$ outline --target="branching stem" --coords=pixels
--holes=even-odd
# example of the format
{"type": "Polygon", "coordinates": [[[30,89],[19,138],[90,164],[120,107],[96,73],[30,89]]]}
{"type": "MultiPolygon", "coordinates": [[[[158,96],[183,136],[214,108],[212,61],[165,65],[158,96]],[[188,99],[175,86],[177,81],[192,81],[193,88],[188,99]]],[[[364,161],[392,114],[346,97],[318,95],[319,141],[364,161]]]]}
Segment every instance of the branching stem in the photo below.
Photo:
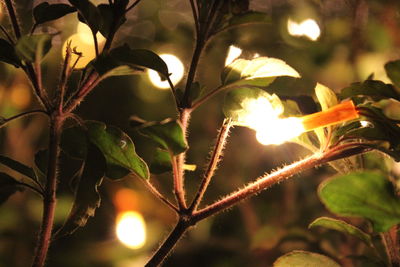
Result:
{"type": "Polygon", "coordinates": [[[21,36],[21,31],[18,22],[18,18],[17,18],[13,3],[12,4],[12,0],[4,0],[9,16],[12,27],[13,28],[16,39],[19,39],[21,36]]]}

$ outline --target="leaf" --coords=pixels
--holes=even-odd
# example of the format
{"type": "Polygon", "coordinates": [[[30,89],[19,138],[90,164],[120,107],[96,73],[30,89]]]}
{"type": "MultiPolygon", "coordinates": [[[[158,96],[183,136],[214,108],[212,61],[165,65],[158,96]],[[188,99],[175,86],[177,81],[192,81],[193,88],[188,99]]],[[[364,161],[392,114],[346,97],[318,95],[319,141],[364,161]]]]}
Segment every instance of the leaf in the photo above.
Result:
{"type": "Polygon", "coordinates": [[[86,133],[81,127],[71,127],[63,130],[62,132],[60,145],[63,151],[69,156],[73,158],[78,159],[84,160],[86,158],[87,154],[87,149],[88,143],[86,133]]]}
{"type": "Polygon", "coordinates": [[[172,170],[171,159],[169,152],[164,150],[158,149],[157,149],[154,156],[153,161],[150,166],[150,169],[151,173],[157,174],[161,174],[172,170]]]}
{"type": "Polygon", "coordinates": [[[142,134],[147,136],[159,144],[163,148],[169,151],[175,155],[177,155],[187,150],[188,146],[185,139],[184,133],[180,124],[177,120],[167,120],[148,126],[139,130],[142,134]]]}
{"type": "Polygon", "coordinates": [[[326,256],[319,254],[305,251],[295,250],[280,257],[274,262],[273,267],[314,267],[318,267],[322,266],[327,267],[340,267],[340,265],[333,260],[326,256]]]}
{"type": "Polygon", "coordinates": [[[247,11],[247,12],[233,16],[228,22],[228,25],[224,28],[228,28],[240,26],[252,24],[260,24],[258,23],[265,24],[270,24],[272,20],[271,21],[271,17],[264,13],[255,11],[247,11]]]}
{"type": "Polygon", "coordinates": [[[266,86],[273,82],[276,77],[285,76],[299,78],[300,76],[298,72],[288,65],[282,60],[274,58],[264,57],[260,57],[250,60],[238,59],[233,62],[225,68],[221,77],[223,85],[234,83],[237,85],[245,85],[266,86]]]}
{"type": "Polygon", "coordinates": [[[73,7],[69,5],[65,4],[50,4],[47,2],[43,2],[39,4],[33,9],[33,15],[35,22],[35,24],[41,24],[50,21],[58,19],[70,13],[72,13],[76,11],[77,10],[73,7]]]}
{"type": "Polygon", "coordinates": [[[390,229],[394,225],[400,222],[400,200],[394,194],[391,183],[382,174],[368,172],[362,173],[354,173],[333,178],[322,183],[319,187],[318,193],[321,200],[330,211],[340,216],[352,216],[361,217],[370,220],[373,224],[373,228],[375,232],[384,232],[390,229]]]}
{"type": "Polygon", "coordinates": [[[87,24],[93,33],[97,33],[99,30],[101,23],[102,23],[101,18],[102,18],[100,13],[96,6],[88,0],[69,0],[69,1],[78,11],[80,16],[79,16],[85,24],[87,24]]]}
{"type": "Polygon", "coordinates": [[[113,7],[107,4],[101,4],[96,7],[98,8],[101,18],[101,23],[99,29],[102,35],[106,37],[109,36],[110,30],[112,26],[112,24],[114,20],[113,7]]]}
{"type": "Polygon", "coordinates": [[[271,103],[272,108],[283,111],[284,109],[283,105],[279,98],[275,94],[271,95],[265,91],[261,89],[253,87],[244,87],[236,89],[230,91],[226,94],[223,109],[225,116],[231,118],[236,122],[242,122],[242,117],[249,113],[251,106],[249,107],[248,103],[252,100],[263,99],[271,103]]]}
{"type": "Polygon", "coordinates": [[[10,168],[11,169],[20,173],[27,177],[32,178],[30,179],[36,180],[36,177],[33,169],[23,164],[8,157],[1,155],[0,156],[0,163],[10,168]]]}
{"type": "Polygon", "coordinates": [[[0,38],[0,61],[10,64],[16,67],[17,68],[19,68],[21,63],[20,60],[16,54],[14,47],[7,41],[3,39],[0,38]]]}
{"type": "Polygon", "coordinates": [[[381,81],[373,80],[367,80],[362,83],[354,83],[347,87],[342,90],[340,95],[342,99],[343,99],[355,96],[359,96],[359,95],[372,97],[379,100],[385,98],[392,98],[400,101],[400,95],[391,84],[386,84],[381,81]]]}
{"type": "Polygon", "coordinates": [[[122,76],[127,75],[140,74],[144,72],[144,70],[133,66],[129,66],[124,63],[118,61],[111,56],[109,55],[105,55],[103,54],[98,57],[93,61],[91,63],[92,65],[101,77],[102,80],[109,77],[114,76],[122,76]]]}
{"type": "Polygon", "coordinates": [[[95,145],[90,145],[88,151],[87,157],[83,167],[81,176],[75,196],[74,203],[66,221],[62,227],[56,232],[56,237],[59,237],[71,234],[81,227],[85,226],[89,218],[94,216],[96,210],[100,205],[101,199],[97,189],[101,184],[104,176],[106,163],[101,151],[95,145]]]}
{"type": "Polygon", "coordinates": [[[320,217],[315,220],[311,223],[310,223],[308,227],[313,228],[318,226],[333,230],[334,230],[357,237],[359,239],[369,246],[373,247],[371,236],[358,228],[344,221],[327,217],[320,217]]]}
{"type": "Polygon", "coordinates": [[[392,82],[396,87],[400,88],[400,60],[395,60],[397,61],[391,61],[385,64],[385,68],[387,76],[389,77],[392,82]]]}
{"type": "Polygon", "coordinates": [[[40,34],[36,35],[25,35],[20,38],[17,43],[15,47],[16,53],[20,59],[29,62],[34,62],[37,60],[41,61],[46,54],[48,53],[52,46],[51,42],[52,40],[52,36],[48,34],[40,34]]]}
{"type": "Polygon", "coordinates": [[[110,55],[115,59],[124,64],[131,65],[135,67],[143,67],[155,70],[161,74],[165,77],[169,76],[168,68],[166,64],[158,55],[153,52],[149,50],[143,49],[131,49],[128,45],[124,45],[116,48],[110,51],[110,55]]]}
{"type": "Polygon", "coordinates": [[[321,84],[317,83],[316,87],[315,88],[315,93],[323,111],[328,109],[329,108],[338,104],[339,103],[338,99],[336,95],[332,90],[325,86],[321,84]]]}
{"type": "Polygon", "coordinates": [[[9,197],[18,191],[22,191],[22,189],[19,185],[18,181],[16,180],[12,177],[5,173],[1,172],[0,173],[0,204],[2,204],[6,201],[7,201],[9,197]]]}
{"type": "Polygon", "coordinates": [[[107,126],[103,123],[95,121],[87,121],[85,124],[87,128],[89,140],[99,148],[103,154],[106,160],[107,166],[106,176],[112,179],[119,179],[132,172],[142,178],[147,179],[149,178],[149,171],[145,162],[136,154],[134,145],[129,136],[118,128],[113,126],[107,126]]]}

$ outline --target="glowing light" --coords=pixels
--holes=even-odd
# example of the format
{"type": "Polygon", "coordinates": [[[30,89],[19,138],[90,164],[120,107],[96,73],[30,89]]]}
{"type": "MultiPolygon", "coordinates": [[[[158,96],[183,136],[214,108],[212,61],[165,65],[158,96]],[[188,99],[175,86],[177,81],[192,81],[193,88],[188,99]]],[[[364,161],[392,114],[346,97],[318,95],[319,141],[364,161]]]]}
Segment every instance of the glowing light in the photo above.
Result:
{"type": "MultiPolygon", "coordinates": [[[[89,26],[81,22],[79,22],[77,26],[77,35],[78,33],[82,41],[83,42],[92,45],[94,44],[93,36],[92,32],[89,27],[89,26]]],[[[96,35],[96,36],[98,43],[102,43],[106,40],[104,36],[99,32],[96,35]]]]}
{"type": "Polygon", "coordinates": [[[370,127],[372,124],[368,121],[360,121],[361,126],[364,127],[370,127]]]}
{"type": "Polygon", "coordinates": [[[288,20],[287,27],[289,34],[293,36],[304,36],[308,38],[313,41],[316,41],[319,37],[321,33],[319,25],[317,24],[315,20],[311,19],[307,19],[299,23],[297,23],[293,21],[289,18],[288,20]]]}
{"type": "Polygon", "coordinates": [[[141,214],[137,212],[133,211],[127,211],[118,216],[116,230],[116,234],[119,240],[126,246],[132,249],[136,249],[141,248],[145,244],[146,238],[146,227],[145,222],[141,214]]]}
{"type": "Polygon", "coordinates": [[[16,108],[21,109],[27,108],[31,101],[31,91],[29,87],[22,83],[19,83],[13,87],[10,93],[10,98],[11,102],[16,108]]]}
{"type": "Polygon", "coordinates": [[[242,103],[243,111],[238,116],[236,124],[239,125],[248,127],[256,131],[256,138],[261,144],[268,145],[273,144],[278,145],[290,140],[300,135],[305,132],[313,130],[321,127],[325,127],[346,121],[358,118],[359,116],[355,107],[352,101],[348,101],[341,103],[326,110],[301,117],[295,117],[281,118],[283,111],[281,104],[276,108],[271,104],[270,99],[263,97],[256,99],[249,99],[242,103]]]}
{"type": "Polygon", "coordinates": [[[225,66],[226,66],[230,64],[241,55],[242,51],[243,50],[237,47],[232,45],[229,48],[227,56],[226,55],[225,66]]]}
{"type": "MultiPolygon", "coordinates": [[[[159,56],[164,60],[168,67],[169,72],[171,73],[170,77],[171,81],[174,85],[178,83],[182,78],[184,74],[184,67],[180,59],[173,55],[169,54],[163,54],[159,56]]],[[[162,89],[166,89],[170,88],[168,81],[163,81],[157,71],[152,70],[148,70],[148,75],[151,82],[155,87],[162,89]]]]}

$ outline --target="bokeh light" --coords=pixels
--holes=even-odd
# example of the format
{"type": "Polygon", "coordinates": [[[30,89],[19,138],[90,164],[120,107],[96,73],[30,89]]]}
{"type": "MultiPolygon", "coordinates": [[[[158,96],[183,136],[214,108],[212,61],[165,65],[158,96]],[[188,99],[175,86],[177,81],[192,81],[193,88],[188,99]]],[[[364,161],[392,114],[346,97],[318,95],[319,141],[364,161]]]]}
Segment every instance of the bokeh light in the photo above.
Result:
{"type": "Polygon", "coordinates": [[[144,246],[146,239],[146,226],[143,217],[140,213],[133,211],[127,211],[120,214],[117,218],[116,230],[116,234],[121,243],[122,243],[129,248],[134,249],[138,249],[144,246]]]}
{"type": "MultiPolygon", "coordinates": [[[[171,73],[170,78],[172,83],[175,85],[181,80],[184,74],[184,67],[180,59],[175,56],[171,54],[161,54],[160,56],[168,66],[169,73],[171,73]]],[[[169,82],[165,80],[163,81],[157,71],[152,70],[148,70],[148,75],[151,82],[154,86],[160,89],[166,89],[170,88],[169,82]]]]}
{"type": "MultiPolygon", "coordinates": [[[[79,34],[83,42],[93,45],[94,40],[93,39],[93,35],[89,26],[84,23],[80,22],[79,22],[77,26],[77,34],[79,34]]],[[[96,35],[98,42],[98,43],[102,43],[106,40],[104,36],[99,32],[96,35]]]]}
{"type": "Polygon", "coordinates": [[[319,26],[315,20],[311,19],[306,19],[299,23],[295,22],[289,18],[287,24],[287,28],[290,35],[295,36],[304,36],[313,41],[316,41],[319,37],[321,33],[320,27],[319,26]]]}
{"type": "Polygon", "coordinates": [[[31,89],[24,83],[17,83],[16,85],[12,87],[12,89],[10,93],[10,99],[13,106],[18,109],[23,109],[27,108],[30,104],[31,100],[31,89]]]}
{"type": "Polygon", "coordinates": [[[229,65],[230,64],[241,55],[242,51],[243,50],[233,45],[232,44],[229,48],[226,58],[225,62],[225,66],[229,65]]]}

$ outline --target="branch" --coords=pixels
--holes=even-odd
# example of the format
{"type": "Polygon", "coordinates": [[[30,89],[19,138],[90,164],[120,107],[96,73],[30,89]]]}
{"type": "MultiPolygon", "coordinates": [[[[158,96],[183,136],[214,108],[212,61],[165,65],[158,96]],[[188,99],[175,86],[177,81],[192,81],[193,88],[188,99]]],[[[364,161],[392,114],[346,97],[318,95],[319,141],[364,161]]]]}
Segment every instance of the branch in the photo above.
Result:
{"type": "Polygon", "coordinates": [[[165,204],[170,208],[176,212],[179,213],[179,211],[177,207],[173,204],[157,190],[157,188],[148,180],[140,179],[150,191],[152,193],[165,204]]]}
{"type": "Polygon", "coordinates": [[[200,25],[198,17],[199,17],[198,14],[198,10],[197,12],[196,6],[193,0],[190,0],[190,3],[191,7],[194,20],[195,24],[196,36],[199,36],[200,25]]]}
{"type": "Polygon", "coordinates": [[[5,126],[7,124],[14,120],[28,116],[39,113],[42,113],[48,116],[50,115],[44,110],[37,109],[39,110],[33,110],[21,113],[16,115],[9,118],[4,118],[1,124],[0,123],[0,128],[5,126]]]}
{"type": "Polygon", "coordinates": [[[134,8],[137,4],[140,4],[138,3],[142,0],[136,0],[133,4],[126,9],[125,13],[129,12],[130,10],[134,8]]]}
{"type": "Polygon", "coordinates": [[[216,143],[209,163],[202,182],[196,195],[189,209],[191,212],[195,211],[200,203],[207,188],[214,174],[218,164],[228,136],[230,128],[232,125],[231,119],[225,119],[218,135],[216,143]]]}
{"type": "Polygon", "coordinates": [[[21,31],[19,26],[18,21],[15,10],[13,5],[12,0],[4,0],[9,15],[10,21],[12,25],[16,39],[19,39],[21,36],[21,31]]]}
{"type": "Polygon", "coordinates": [[[9,41],[11,44],[15,44],[14,40],[13,40],[6,30],[2,25],[0,25],[0,29],[9,41]]]}
{"type": "Polygon", "coordinates": [[[180,169],[178,168],[177,157],[170,153],[171,162],[173,174],[173,178],[174,190],[175,195],[179,208],[180,212],[186,209],[187,208],[184,193],[182,181],[180,173],[180,169]]]}

